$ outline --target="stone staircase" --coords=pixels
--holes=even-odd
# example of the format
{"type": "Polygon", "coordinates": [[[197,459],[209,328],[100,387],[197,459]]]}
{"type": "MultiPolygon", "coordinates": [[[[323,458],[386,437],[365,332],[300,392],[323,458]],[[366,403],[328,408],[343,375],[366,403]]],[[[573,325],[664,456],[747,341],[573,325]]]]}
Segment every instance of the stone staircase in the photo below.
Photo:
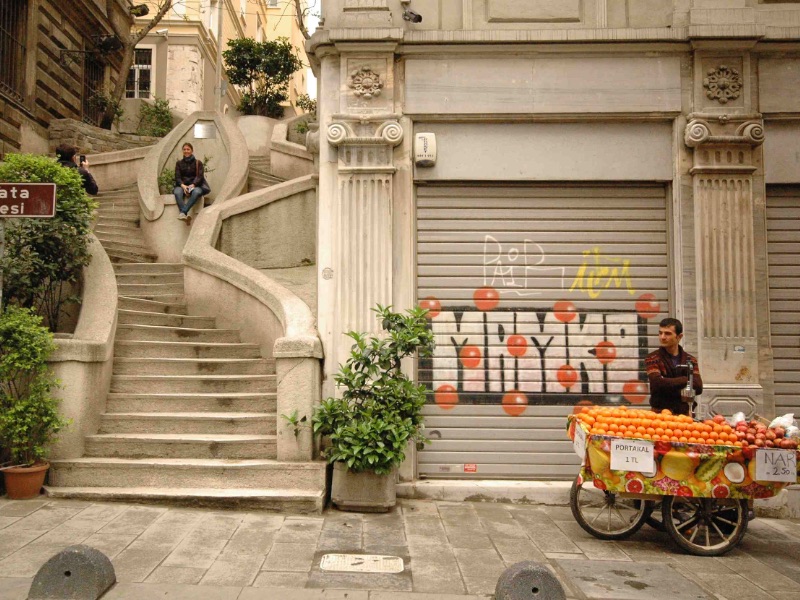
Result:
{"type": "Polygon", "coordinates": [[[154,262],[157,258],[148,249],[139,225],[140,213],[138,191],[136,184],[125,188],[101,192],[96,196],[99,206],[96,212],[96,218],[94,232],[105,249],[112,262],[154,262]]]}
{"type": "Polygon", "coordinates": [[[271,168],[269,155],[263,156],[259,156],[251,155],[249,160],[248,183],[248,191],[254,191],[280,183],[286,180],[274,176],[270,172],[271,168]]]}
{"type": "Polygon", "coordinates": [[[239,330],[216,328],[215,318],[188,315],[184,296],[183,265],[159,263],[147,251],[128,203],[135,189],[110,191],[102,197],[96,232],[114,261],[119,293],[118,317],[111,388],[98,433],[86,437],[83,458],[53,461],[47,491],[50,496],[97,500],[122,500],[130,502],[156,502],[225,508],[259,508],[297,512],[320,512],[324,506],[325,465],[321,463],[281,462],[276,459],[276,380],[274,360],[262,359],[259,346],[241,342],[239,330]]]}

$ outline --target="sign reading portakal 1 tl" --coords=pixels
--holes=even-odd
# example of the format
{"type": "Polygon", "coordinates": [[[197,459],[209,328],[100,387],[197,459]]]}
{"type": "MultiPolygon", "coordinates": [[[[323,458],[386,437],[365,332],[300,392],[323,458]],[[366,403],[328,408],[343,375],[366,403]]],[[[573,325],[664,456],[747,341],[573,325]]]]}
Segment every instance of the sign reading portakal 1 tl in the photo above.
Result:
{"type": "Polygon", "coordinates": [[[0,218],[49,218],[55,216],[56,198],[56,184],[52,183],[0,183],[0,218]]]}

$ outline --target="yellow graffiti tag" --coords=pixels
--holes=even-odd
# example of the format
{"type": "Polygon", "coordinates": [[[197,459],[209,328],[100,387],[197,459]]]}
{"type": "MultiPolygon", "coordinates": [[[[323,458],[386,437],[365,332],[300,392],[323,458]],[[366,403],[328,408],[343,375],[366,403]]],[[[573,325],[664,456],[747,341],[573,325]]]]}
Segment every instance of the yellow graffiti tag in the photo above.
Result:
{"type": "Polygon", "coordinates": [[[635,295],[635,290],[632,285],[630,274],[630,259],[606,257],[601,254],[599,246],[592,249],[582,251],[584,259],[571,286],[569,291],[578,290],[587,293],[590,298],[595,299],[599,297],[603,289],[607,289],[613,286],[618,289],[627,288],[630,295],[635,295]]]}

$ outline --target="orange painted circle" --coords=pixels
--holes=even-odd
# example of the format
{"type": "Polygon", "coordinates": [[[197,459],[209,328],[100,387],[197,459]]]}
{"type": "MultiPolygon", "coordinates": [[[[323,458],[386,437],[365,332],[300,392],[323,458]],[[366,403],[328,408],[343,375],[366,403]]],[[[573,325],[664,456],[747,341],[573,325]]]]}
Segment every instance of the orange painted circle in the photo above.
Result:
{"type": "Polygon", "coordinates": [[[476,290],[473,295],[473,299],[476,307],[482,311],[489,311],[495,309],[499,303],[500,299],[499,291],[491,287],[483,287],[476,290]]]}
{"type": "Polygon", "coordinates": [[[557,379],[564,388],[568,390],[578,381],[578,373],[571,365],[565,364],[560,367],[557,372],[557,379]]]}
{"type": "Polygon", "coordinates": [[[419,302],[419,307],[428,311],[426,316],[431,319],[436,317],[440,314],[441,310],[441,304],[437,298],[431,296],[427,297],[419,302]]]}
{"type": "Polygon", "coordinates": [[[637,301],[635,306],[638,315],[645,319],[650,319],[656,316],[660,313],[660,305],[653,294],[649,293],[645,293],[640,296],[637,301]]]}
{"type": "Polygon", "coordinates": [[[475,368],[479,366],[481,361],[481,353],[479,347],[470,345],[471,346],[464,346],[459,353],[459,357],[463,365],[468,368],[475,368]]]}
{"type": "Polygon", "coordinates": [[[574,320],[577,315],[576,307],[571,301],[557,301],[553,308],[555,317],[560,321],[564,323],[568,323],[574,320]]]}
{"type": "Polygon", "coordinates": [[[459,399],[458,394],[455,387],[448,384],[443,384],[435,392],[434,397],[435,403],[441,408],[447,410],[454,408],[457,403],[458,405],[459,399]]]}
{"type": "Polygon", "coordinates": [[[595,348],[596,357],[602,365],[609,364],[613,362],[618,354],[615,345],[609,341],[602,341],[597,344],[595,348]]]}
{"type": "Polygon", "coordinates": [[[502,399],[502,404],[504,412],[511,416],[519,416],[523,414],[528,405],[528,399],[526,395],[516,390],[512,390],[504,395],[502,399]]]}
{"type": "Polygon", "coordinates": [[[638,380],[628,380],[623,386],[623,397],[630,402],[634,404],[643,404],[649,392],[648,387],[646,383],[638,380]]]}
{"type": "Polygon", "coordinates": [[[528,345],[525,337],[521,335],[511,335],[507,340],[507,347],[509,354],[516,357],[520,357],[526,354],[528,345]]]}

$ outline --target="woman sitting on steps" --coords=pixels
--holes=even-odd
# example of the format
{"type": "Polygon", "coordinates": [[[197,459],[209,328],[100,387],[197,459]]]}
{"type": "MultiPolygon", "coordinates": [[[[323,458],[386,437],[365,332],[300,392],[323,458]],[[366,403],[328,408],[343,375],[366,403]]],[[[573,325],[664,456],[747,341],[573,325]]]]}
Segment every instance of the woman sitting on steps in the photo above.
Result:
{"type": "Polygon", "coordinates": [[[191,225],[192,218],[188,213],[200,197],[207,194],[211,191],[204,177],[204,169],[202,161],[197,160],[193,153],[193,145],[187,142],[182,145],[183,158],[177,161],[175,169],[175,184],[174,193],[179,210],[178,220],[185,220],[187,226],[191,225]]]}

